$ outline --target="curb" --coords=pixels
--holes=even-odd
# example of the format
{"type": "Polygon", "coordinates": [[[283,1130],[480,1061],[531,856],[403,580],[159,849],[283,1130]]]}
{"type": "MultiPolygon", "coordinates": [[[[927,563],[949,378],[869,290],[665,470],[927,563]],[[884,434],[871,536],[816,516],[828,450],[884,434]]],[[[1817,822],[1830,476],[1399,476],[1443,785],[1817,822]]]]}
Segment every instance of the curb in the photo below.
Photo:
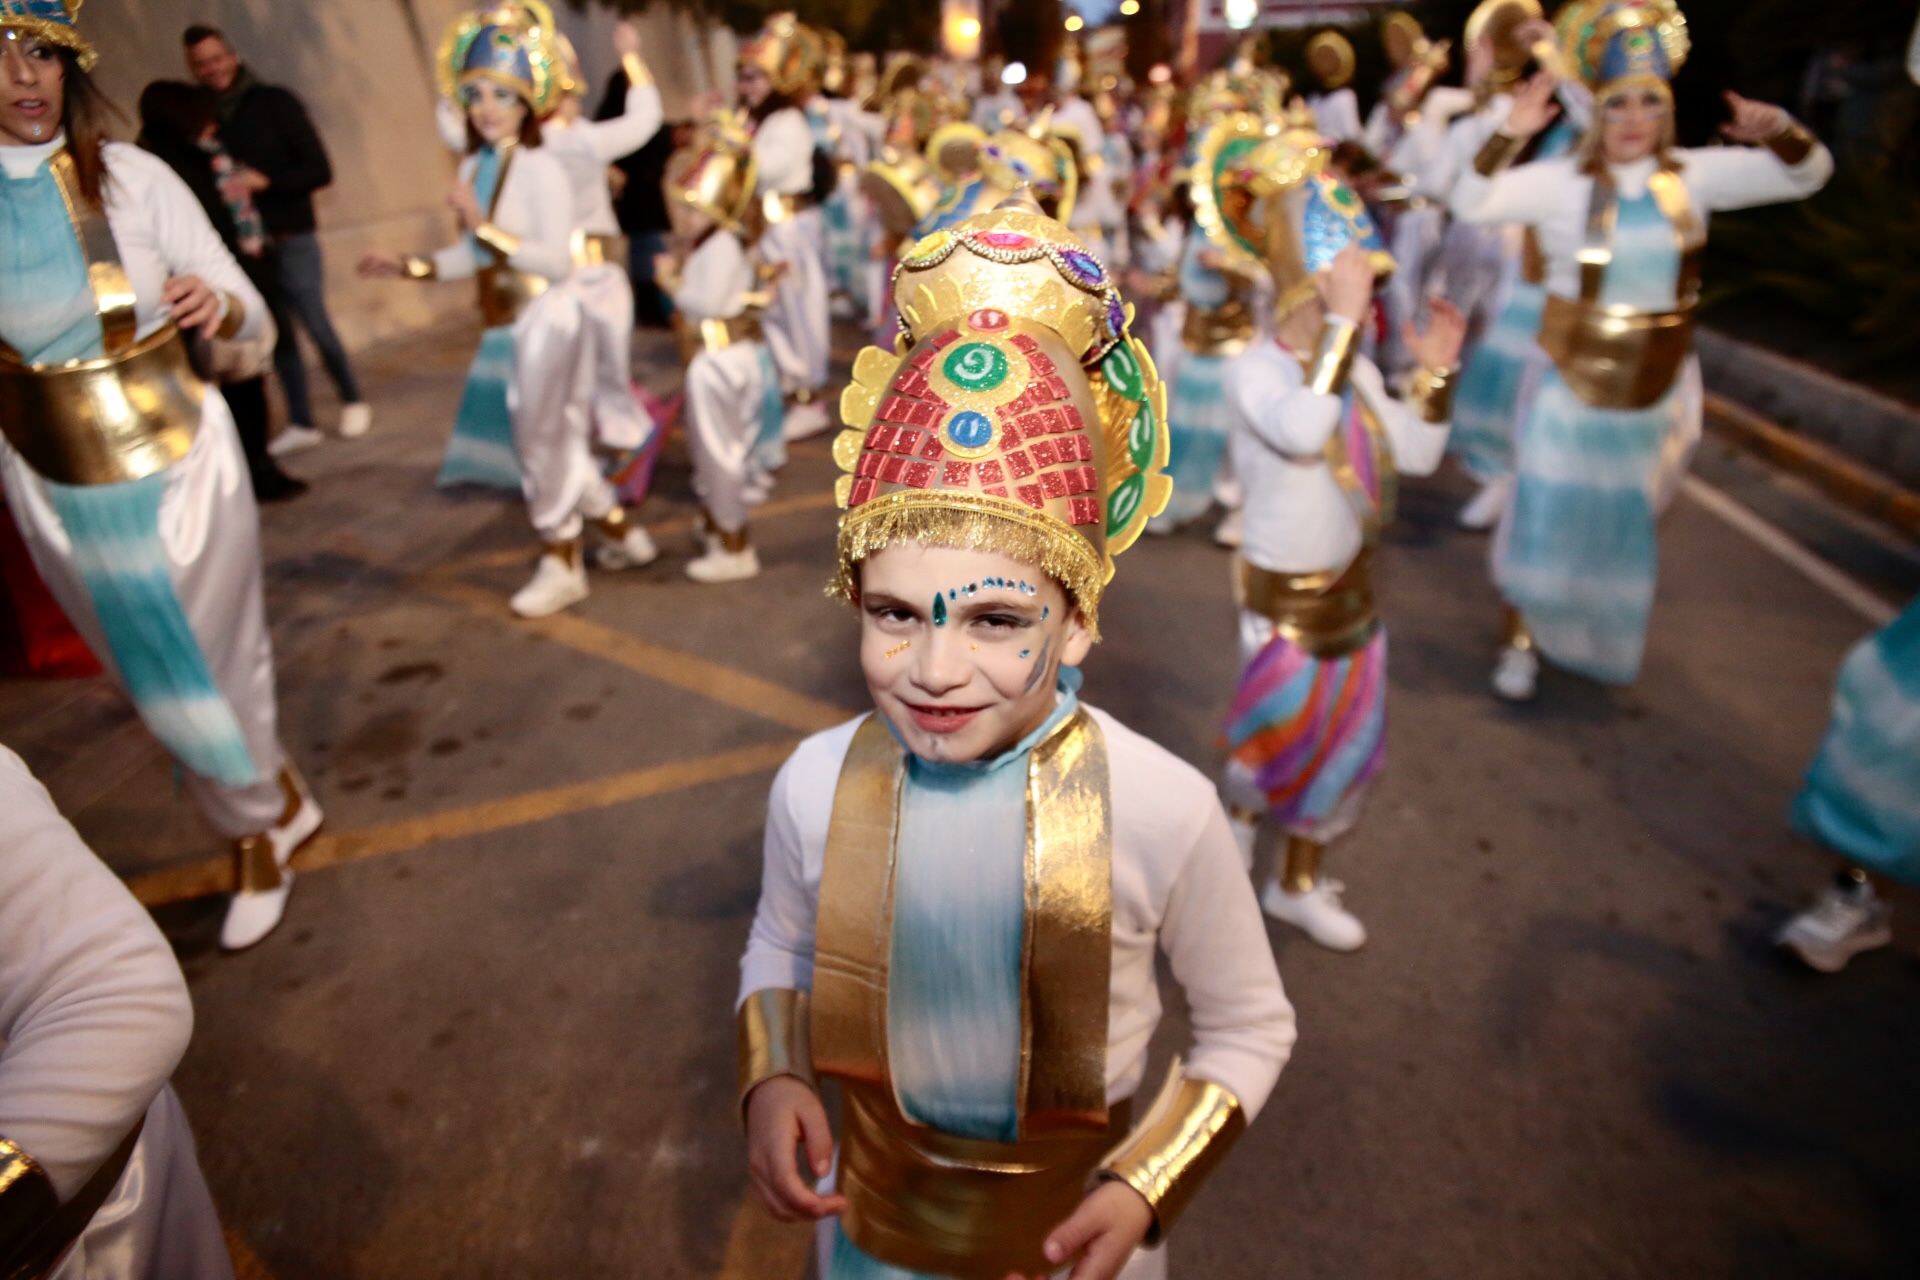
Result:
{"type": "Polygon", "coordinates": [[[1802,478],[1851,511],[1881,523],[1910,538],[1920,542],[1920,495],[1885,475],[1864,466],[1836,450],[1771,421],[1717,393],[1707,392],[1704,397],[1708,429],[1785,471],[1802,478]]]}

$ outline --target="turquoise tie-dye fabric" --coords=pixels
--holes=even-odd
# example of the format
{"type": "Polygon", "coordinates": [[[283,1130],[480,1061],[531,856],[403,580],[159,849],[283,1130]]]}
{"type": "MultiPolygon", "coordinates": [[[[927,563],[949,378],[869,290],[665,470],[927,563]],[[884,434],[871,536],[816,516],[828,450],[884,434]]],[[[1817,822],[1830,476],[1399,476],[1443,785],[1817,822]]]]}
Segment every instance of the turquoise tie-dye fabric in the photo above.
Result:
{"type": "Polygon", "coordinates": [[[50,169],[44,162],[30,177],[17,179],[0,172],[0,277],[7,285],[0,297],[0,337],[28,364],[56,364],[102,356],[102,336],[88,279],[87,264],[58,185],[50,169]]]}

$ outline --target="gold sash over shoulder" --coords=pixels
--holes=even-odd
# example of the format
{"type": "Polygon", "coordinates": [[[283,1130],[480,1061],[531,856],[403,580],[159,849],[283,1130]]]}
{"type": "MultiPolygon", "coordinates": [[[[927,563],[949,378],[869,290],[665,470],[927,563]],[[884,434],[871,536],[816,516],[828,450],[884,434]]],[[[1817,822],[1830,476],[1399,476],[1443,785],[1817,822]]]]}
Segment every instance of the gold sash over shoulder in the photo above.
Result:
{"type": "Polygon", "coordinates": [[[1091,716],[1081,709],[1035,747],[1029,757],[1026,940],[1023,956],[1018,1141],[998,1144],[952,1138],[906,1118],[895,1096],[887,1056],[888,969],[891,951],[897,826],[906,755],[879,716],[870,716],[856,731],[838,781],[822,873],[811,1008],[811,1050],[815,1071],[840,1079],[848,1102],[843,1135],[841,1189],[850,1201],[842,1222],[854,1243],[879,1259],[909,1268],[965,1278],[1050,1270],[1039,1252],[1046,1232],[1075,1207],[1102,1158],[1126,1132],[1124,1115],[1110,1115],[1106,1100],[1107,1014],[1110,982],[1112,901],[1109,775],[1104,735],[1091,716]]]}

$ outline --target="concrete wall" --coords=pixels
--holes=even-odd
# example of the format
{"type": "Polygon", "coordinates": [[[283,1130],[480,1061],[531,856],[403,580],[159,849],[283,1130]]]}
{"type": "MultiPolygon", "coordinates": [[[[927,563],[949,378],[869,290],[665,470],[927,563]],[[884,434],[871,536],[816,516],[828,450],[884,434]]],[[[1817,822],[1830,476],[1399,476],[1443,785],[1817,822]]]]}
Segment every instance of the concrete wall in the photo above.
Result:
{"type": "MultiPolygon", "coordinates": [[[[466,7],[455,0],[358,0],[332,5],[294,4],[284,0],[148,0],[83,11],[82,24],[102,54],[97,76],[130,115],[144,85],[157,78],[187,79],[179,34],[193,21],[222,26],[256,75],[295,91],[305,102],[329,150],[335,182],[315,199],[327,262],[332,315],[350,348],[473,310],[471,286],[360,281],[352,269],[361,252],[374,246],[399,251],[429,249],[450,240],[456,226],[445,206],[457,160],[440,143],[434,125],[432,54],[446,25],[466,7]]],[[[639,18],[648,63],[661,86],[670,116],[687,110],[696,93],[730,92],[735,45],[730,31],[712,31],[703,42],[693,21],[658,4],[639,18]]],[[[606,43],[615,17],[605,9],[578,12],[557,2],[558,21],[578,46],[591,81],[591,108],[617,60],[606,43]]]]}

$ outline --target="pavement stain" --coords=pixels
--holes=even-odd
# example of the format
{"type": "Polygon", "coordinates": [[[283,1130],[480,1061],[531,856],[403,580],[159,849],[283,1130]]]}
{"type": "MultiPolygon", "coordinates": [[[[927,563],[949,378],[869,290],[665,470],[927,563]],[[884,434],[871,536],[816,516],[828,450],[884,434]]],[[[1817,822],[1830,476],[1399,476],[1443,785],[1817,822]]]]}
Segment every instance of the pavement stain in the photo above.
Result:
{"type": "Polygon", "coordinates": [[[429,660],[399,664],[384,671],[375,680],[382,685],[395,685],[413,682],[433,684],[445,676],[445,668],[440,664],[429,660]]]}

